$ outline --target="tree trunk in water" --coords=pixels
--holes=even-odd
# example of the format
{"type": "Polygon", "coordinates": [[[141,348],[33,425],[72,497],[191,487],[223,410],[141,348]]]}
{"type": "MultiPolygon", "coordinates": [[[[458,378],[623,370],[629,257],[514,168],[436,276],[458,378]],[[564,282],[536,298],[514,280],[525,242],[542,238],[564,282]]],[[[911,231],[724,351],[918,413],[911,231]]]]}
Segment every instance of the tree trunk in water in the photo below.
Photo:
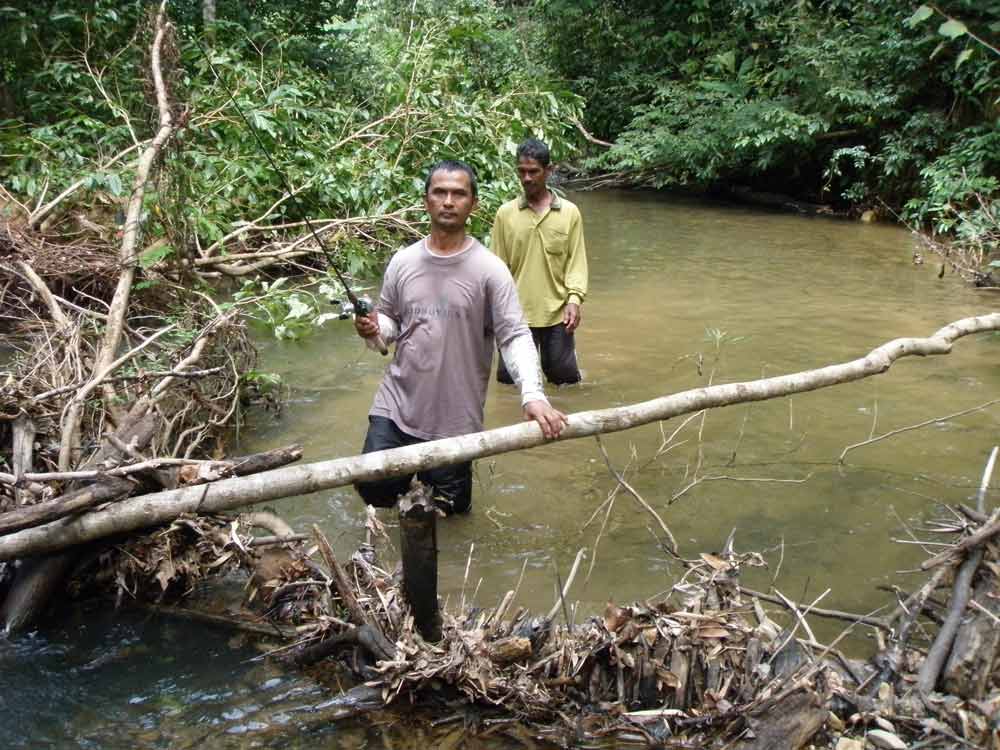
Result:
{"type": "Polygon", "coordinates": [[[0,606],[0,624],[7,635],[20,632],[31,626],[40,617],[48,603],[80,555],[80,551],[72,550],[61,554],[23,560],[16,572],[16,580],[0,606]]]}
{"type": "Polygon", "coordinates": [[[437,592],[438,565],[437,558],[436,522],[438,511],[428,489],[415,480],[413,489],[399,499],[400,537],[404,593],[413,613],[415,626],[426,641],[437,642],[441,640],[442,619],[440,614],[437,592]]]}

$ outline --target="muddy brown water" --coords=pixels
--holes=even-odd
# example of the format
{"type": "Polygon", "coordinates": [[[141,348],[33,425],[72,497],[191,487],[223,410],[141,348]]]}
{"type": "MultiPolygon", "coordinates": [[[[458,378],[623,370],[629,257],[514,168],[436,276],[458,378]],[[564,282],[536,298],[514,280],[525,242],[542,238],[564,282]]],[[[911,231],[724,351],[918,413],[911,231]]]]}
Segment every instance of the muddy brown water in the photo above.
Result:
{"type": "MultiPolygon", "coordinates": [[[[923,550],[906,542],[942,504],[973,498],[989,449],[1000,440],[1000,405],[946,419],[852,451],[838,464],[843,447],[882,433],[976,407],[1000,395],[1000,336],[982,335],[959,340],[950,356],[900,359],[885,375],[794,397],[713,411],[681,430],[667,451],[663,444],[682,419],[607,436],[603,442],[614,464],[671,528],[685,557],[717,550],[734,528],[736,549],[762,551],[770,567],[744,573],[747,586],[775,586],[790,598],[812,601],[830,589],[818,606],[862,613],[875,610],[890,601],[879,585],[913,586],[923,550]]],[[[566,413],[629,404],[694,387],[799,371],[854,359],[894,337],[929,335],[952,320],[996,310],[997,297],[967,288],[930,256],[915,264],[916,240],[899,228],[764,212],[645,193],[573,194],[584,215],[592,285],[577,342],[585,382],[549,392],[552,402],[566,413]]],[[[228,633],[131,616],[97,621],[80,616],[58,629],[0,646],[0,673],[19,687],[0,691],[0,741],[6,747],[321,747],[387,747],[416,742],[412,733],[359,727],[315,728],[308,718],[330,693],[305,677],[284,674],[251,658],[256,654],[228,633]]],[[[609,513],[584,526],[615,486],[594,440],[584,438],[478,462],[472,514],[440,524],[440,592],[449,604],[493,605],[521,579],[517,603],[540,612],[553,606],[557,576],[564,581],[579,549],[588,550],[567,601],[576,620],[601,612],[608,599],[624,604],[667,590],[682,570],[659,548],[652,519],[623,491],[609,513]]],[[[332,322],[320,334],[295,344],[261,340],[262,368],[282,374],[290,398],[281,415],[255,414],[241,432],[241,453],[300,442],[307,461],[357,454],[364,438],[366,416],[385,361],[361,347],[349,324],[332,322]]],[[[276,502],[272,506],[298,530],[317,522],[345,555],[363,538],[363,506],[351,489],[346,488],[276,502]]],[[[488,428],[521,418],[516,391],[492,384],[486,408],[488,428]]],[[[843,624],[820,625],[817,637],[834,637],[843,624]]],[[[851,641],[860,654],[867,647],[863,633],[851,641]]]]}

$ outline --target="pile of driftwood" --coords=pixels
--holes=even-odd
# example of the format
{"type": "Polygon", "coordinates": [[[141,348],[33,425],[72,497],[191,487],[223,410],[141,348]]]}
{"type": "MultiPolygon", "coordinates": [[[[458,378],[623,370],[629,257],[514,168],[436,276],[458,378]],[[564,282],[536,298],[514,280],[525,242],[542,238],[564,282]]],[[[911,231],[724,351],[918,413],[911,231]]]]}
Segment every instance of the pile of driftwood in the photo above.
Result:
{"type": "MultiPolygon", "coordinates": [[[[339,561],[319,528],[300,535],[269,513],[181,518],[157,533],[105,549],[97,565],[100,577],[81,571],[80,588],[157,608],[163,612],[247,630],[272,643],[270,656],[299,667],[349,669],[360,683],[337,702],[351,711],[457,704],[478,707],[481,732],[530,732],[557,742],[592,743],[606,738],[654,747],[800,748],[808,745],[850,748],[957,747],[1000,748],[1000,509],[986,516],[982,508],[949,508],[949,520],[932,523],[930,531],[957,535],[956,541],[923,565],[934,572],[918,591],[898,594],[896,611],[883,617],[833,611],[744,588],[739,581],[742,569],[765,565],[759,554],[735,552],[733,534],[720,552],[683,560],[684,576],[656,599],[621,607],[610,602],[602,615],[571,625],[566,601],[557,601],[552,614],[539,617],[516,605],[516,591],[509,591],[495,607],[441,612],[426,597],[428,580],[413,582],[413,519],[434,519],[433,503],[418,486],[401,502],[399,522],[401,565],[393,573],[375,550],[387,539],[385,526],[369,511],[369,540],[347,561],[339,561]],[[243,594],[225,606],[185,606],[186,596],[208,580],[223,581],[243,594]],[[869,659],[851,658],[836,647],[845,635],[872,632],[877,649],[869,659]],[[834,643],[819,643],[809,625],[818,616],[849,621],[834,643]],[[767,612],[763,602],[776,602],[781,610],[767,612]]],[[[217,595],[199,601],[226,601],[217,595]]]]}

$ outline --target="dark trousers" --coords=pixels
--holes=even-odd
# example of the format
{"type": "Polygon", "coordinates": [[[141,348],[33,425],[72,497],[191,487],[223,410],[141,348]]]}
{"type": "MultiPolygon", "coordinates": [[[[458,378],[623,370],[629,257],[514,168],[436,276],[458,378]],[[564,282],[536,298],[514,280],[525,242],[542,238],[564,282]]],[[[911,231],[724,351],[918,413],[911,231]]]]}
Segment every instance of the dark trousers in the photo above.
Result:
{"type": "MultiPolygon", "coordinates": [[[[576,360],[574,334],[567,332],[565,324],[560,323],[550,327],[531,327],[530,330],[536,347],[539,351],[542,370],[547,380],[554,385],[577,383],[581,381],[581,375],[576,360]]],[[[498,382],[511,385],[513,381],[500,354],[497,373],[498,382]]]]}
{"type": "MultiPolygon", "coordinates": [[[[423,483],[430,486],[438,506],[447,514],[468,512],[471,506],[472,476],[472,462],[458,464],[419,472],[416,476],[423,483]]],[[[369,415],[369,426],[362,452],[365,453],[411,445],[428,441],[402,432],[393,421],[385,417],[369,415]]],[[[389,479],[356,483],[355,487],[365,503],[378,507],[394,507],[399,496],[410,490],[410,482],[413,475],[389,479]]]]}

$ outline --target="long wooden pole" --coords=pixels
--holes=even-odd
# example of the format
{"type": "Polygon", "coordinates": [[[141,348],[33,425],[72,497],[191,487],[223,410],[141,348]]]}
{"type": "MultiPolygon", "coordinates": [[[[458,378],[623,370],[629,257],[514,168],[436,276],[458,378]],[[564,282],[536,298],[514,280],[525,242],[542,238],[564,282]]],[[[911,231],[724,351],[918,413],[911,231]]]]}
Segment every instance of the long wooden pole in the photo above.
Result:
{"type": "MultiPolygon", "coordinates": [[[[358,456],[287,467],[246,477],[229,479],[206,485],[137,496],[100,510],[0,537],[0,561],[58,550],[108,536],[165,523],[185,513],[219,512],[285,497],[321,491],[358,482],[378,480],[512,451],[535,448],[548,442],[535,422],[527,422],[491,430],[358,456]]],[[[893,340],[850,362],[759,380],[698,388],[628,406],[574,413],[558,441],[620,431],[699,410],[790,395],[861,379],[887,371],[893,362],[905,356],[947,354],[956,339],[979,332],[1000,330],[1000,312],[963,319],[942,328],[929,338],[904,338],[893,340]]]]}

